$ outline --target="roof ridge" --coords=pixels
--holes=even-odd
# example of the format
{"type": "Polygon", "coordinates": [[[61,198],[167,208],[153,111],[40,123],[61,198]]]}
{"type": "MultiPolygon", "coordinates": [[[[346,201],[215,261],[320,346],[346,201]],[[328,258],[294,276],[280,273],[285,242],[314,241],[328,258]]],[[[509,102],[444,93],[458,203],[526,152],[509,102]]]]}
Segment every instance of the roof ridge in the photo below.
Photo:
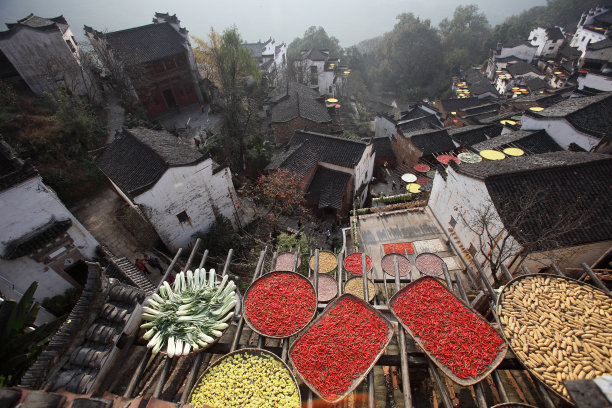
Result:
{"type": "Polygon", "coordinates": [[[298,133],[311,134],[316,136],[320,136],[333,139],[340,140],[347,142],[351,142],[364,145],[368,147],[369,143],[358,140],[350,139],[337,136],[320,133],[311,131],[303,130],[296,130],[294,134],[300,132],[298,133]]]}

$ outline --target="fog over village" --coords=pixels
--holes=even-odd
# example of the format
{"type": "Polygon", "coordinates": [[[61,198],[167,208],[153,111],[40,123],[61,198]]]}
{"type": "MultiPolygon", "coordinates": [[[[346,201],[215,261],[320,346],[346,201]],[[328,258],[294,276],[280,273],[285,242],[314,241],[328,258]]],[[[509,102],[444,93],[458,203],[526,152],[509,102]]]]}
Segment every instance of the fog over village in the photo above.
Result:
{"type": "Polygon", "coordinates": [[[0,401],[3,408],[54,408],[399,407],[612,407],[612,6],[609,0],[472,1],[288,2],[111,1],[103,3],[5,0],[0,5],[0,236],[0,401]]]}

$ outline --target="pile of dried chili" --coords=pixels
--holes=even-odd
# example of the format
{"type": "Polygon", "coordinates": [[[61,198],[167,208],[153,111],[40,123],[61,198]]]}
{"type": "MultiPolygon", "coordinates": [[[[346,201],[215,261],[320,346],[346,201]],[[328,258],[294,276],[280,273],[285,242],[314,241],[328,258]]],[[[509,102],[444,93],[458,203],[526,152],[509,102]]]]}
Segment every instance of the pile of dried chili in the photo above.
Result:
{"type": "MultiPolygon", "coordinates": [[[[361,276],[362,274],[362,253],[358,252],[355,252],[346,257],[344,264],[345,269],[350,273],[354,275],[361,276]]],[[[370,272],[372,268],[372,262],[370,257],[366,255],[366,271],[370,272]]]]}
{"type": "Polygon", "coordinates": [[[424,277],[402,290],[392,304],[393,311],[403,324],[410,328],[414,336],[419,338],[427,351],[459,378],[464,379],[475,378],[487,371],[503,347],[504,341],[496,331],[488,324],[477,316],[455,297],[438,281],[429,277],[424,277]]]}
{"type": "Polygon", "coordinates": [[[291,352],[291,357],[295,367],[303,378],[309,382],[324,399],[332,402],[348,391],[355,380],[366,372],[377,356],[388,344],[388,329],[387,322],[363,303],[349,295],[345,295],[324,314],[317,323],[310,327],[296,342],[291,352]]]}
{"type": "Polygon", "coordinates": [[[252,285],[245,298],[245,315],[250,325],[263,334],[270,337],[286,337],[294,334],[306,326],[313,317],[316,307],[316,299],[313,287],[307,279],[295,273],[287,272],[274,272],[263,276],[252,285]]]}

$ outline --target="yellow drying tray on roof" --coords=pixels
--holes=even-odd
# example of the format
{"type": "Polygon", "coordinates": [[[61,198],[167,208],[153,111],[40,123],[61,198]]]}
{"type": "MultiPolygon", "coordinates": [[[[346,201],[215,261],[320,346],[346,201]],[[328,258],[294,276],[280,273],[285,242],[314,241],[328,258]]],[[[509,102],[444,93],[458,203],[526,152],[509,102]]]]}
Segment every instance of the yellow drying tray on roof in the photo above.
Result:
{"type": "Polygon", "coordinates": [[[484,158],[490,160],[501,160],[505,158],[506,156],[501,152],[494,150],[483,150],[478,153],[484,158]]]}

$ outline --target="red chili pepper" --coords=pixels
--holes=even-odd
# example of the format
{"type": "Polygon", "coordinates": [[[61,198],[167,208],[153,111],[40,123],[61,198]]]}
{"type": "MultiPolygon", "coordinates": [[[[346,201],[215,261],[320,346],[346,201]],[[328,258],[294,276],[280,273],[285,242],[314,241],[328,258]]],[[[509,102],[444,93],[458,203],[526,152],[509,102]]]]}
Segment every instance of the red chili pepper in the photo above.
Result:
{"type": "Polygon", "coordinates": [[[386,345],[388,328],[384,321],[375,313],[367,308],[363,303],[347,297],[343,299],[327,312],[321,319],[299,338],[292,351],[291,356],[295,366],[302,376],[310,382],[324,398],[331,400],[336,399],[338,395],[345,393],[355,379],[365,372],[377,355],[386,345]]]}
{"type": "Polygon", "coordinates": [[[262,277],[253,284],[245,300],[245,313],[248,320],[256,329],[267,336],[276,337],[283,337],[291,335],[305,327],[312,318],[316,307],[315,291],[305,278],[293,273],[279,273],[273,272],[262,277]]]}
{"type": "MultiPolygon", "coordinates": [[[[356,252],[351,254],[345,259],[344,264],[345,269],[351,274],[361,276],[362,274],[362,253],[356,252]]],[[[372,268],[372,262],[369,256],[366,255],[366,270],[369,272],[372,268]]]]}
{"type": "Polygon", "coordinates": [[[425,347],[440,363],[449,368],[457,377],[465,379],[476,377],[485,372],[495,359],[501,349],[504,342],[491,326],[479,318],[462,303],[449,293],[443,285],[433,278],[423,278],[405,290],[393,303],[393,310],[403,323],[408,326],[415,336],[419,338],[425,347]]]}

